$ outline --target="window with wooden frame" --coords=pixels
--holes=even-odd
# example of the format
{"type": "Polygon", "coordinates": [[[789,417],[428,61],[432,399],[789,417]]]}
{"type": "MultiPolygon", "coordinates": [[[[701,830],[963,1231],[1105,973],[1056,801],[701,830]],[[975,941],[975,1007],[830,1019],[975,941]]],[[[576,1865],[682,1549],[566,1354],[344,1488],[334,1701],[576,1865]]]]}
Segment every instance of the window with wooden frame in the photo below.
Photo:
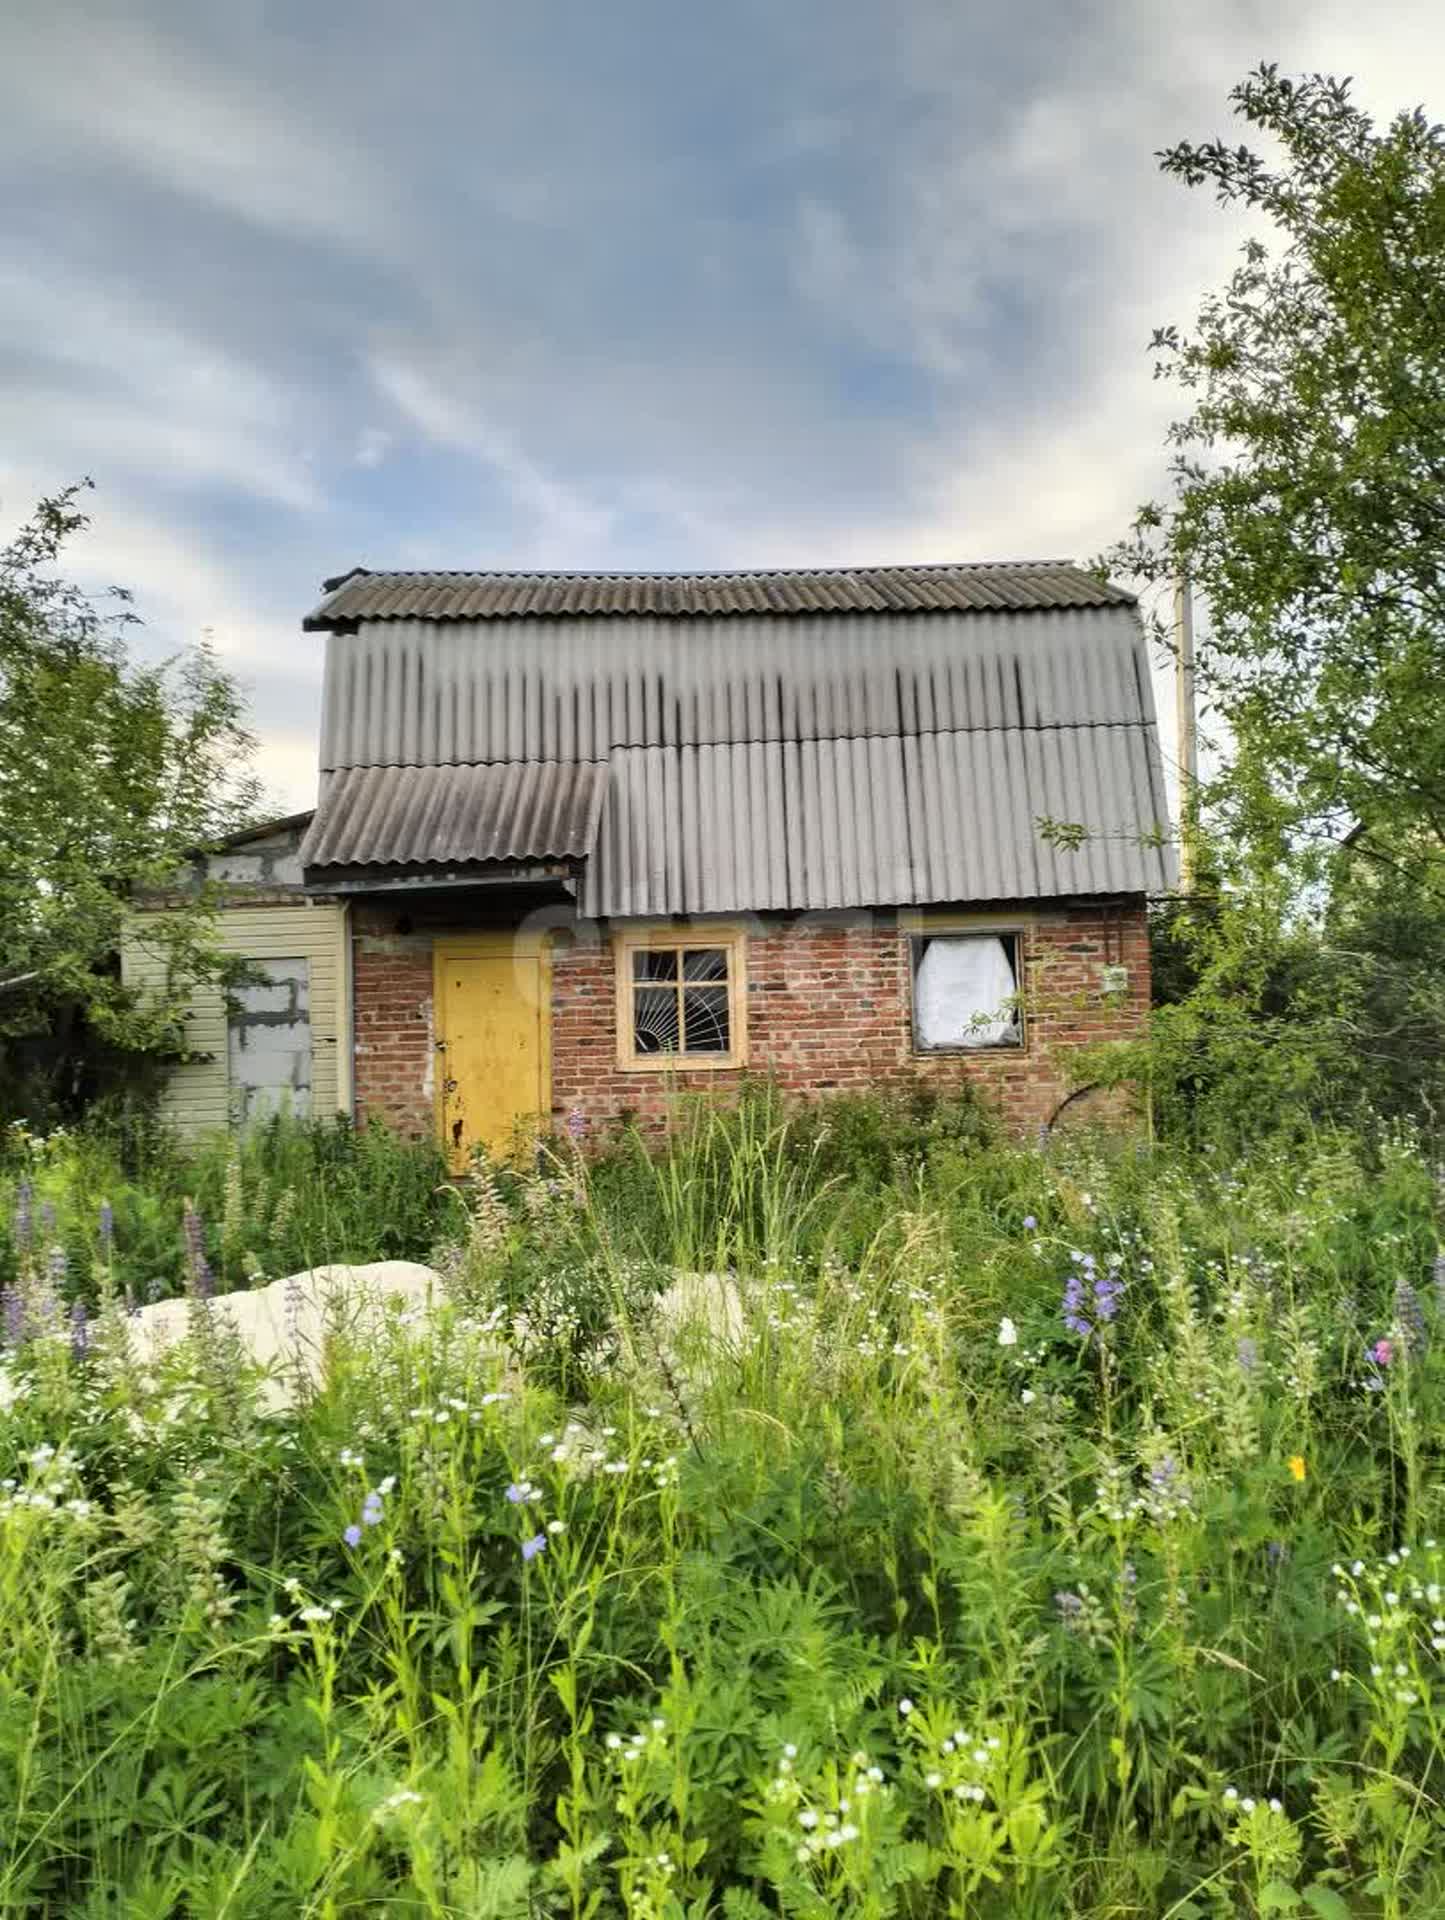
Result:
{"type": "Polygon", "coordinates": [[[911,938],[914,1049],[918,1053],[957,1052],[1021,1047],[1025,1040],[1021,1004],[1022,937],[1015,931],[940,931],[911,938]]]}
{"type": "Polygon", "coordinates": [[[625,932],[616,936],[618,1065],[631,1070],[704,1070],[741,1066],[746,1060],[745,940],[740,930],[708,927],[682,931],[625,932]]]}

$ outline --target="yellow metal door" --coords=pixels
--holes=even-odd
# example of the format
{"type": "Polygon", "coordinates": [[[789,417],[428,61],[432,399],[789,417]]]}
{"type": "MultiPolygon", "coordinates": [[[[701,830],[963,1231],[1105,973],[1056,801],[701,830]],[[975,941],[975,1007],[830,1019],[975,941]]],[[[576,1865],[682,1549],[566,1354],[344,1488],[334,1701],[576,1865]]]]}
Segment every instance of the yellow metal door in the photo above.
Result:
{"type": "Polygon", "coordinates": [[[472,1148],[481,1144],[496,1158],[509,1157],[535,1138],[549,1110],[547,955],[539,943],[506,937],[438,947],[435,958],[439,1033],[438,1062],[438,1105],[441,1136],[454,1171],[465,1171],[472,1148]]]}

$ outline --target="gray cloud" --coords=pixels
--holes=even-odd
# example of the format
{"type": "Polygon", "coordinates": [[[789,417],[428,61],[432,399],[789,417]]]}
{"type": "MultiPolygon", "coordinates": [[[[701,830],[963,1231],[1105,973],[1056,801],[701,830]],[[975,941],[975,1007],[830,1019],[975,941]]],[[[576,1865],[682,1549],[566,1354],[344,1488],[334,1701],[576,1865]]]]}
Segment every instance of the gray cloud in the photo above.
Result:
{"type": "Polygon", "coordinates": [[[1387,113],[1441,77],[1445,24],[1420,0],[1369,13],[1338,0],[1228,0],[1202,14],[1120,0],[1072,11],[1030,0],[990,10],[926,0],[690,9],[641,0],[602,10],[570,0],[524,9],[446,1],[402,15],[375,0],[292,9],[22,0],[8,21],[0,88],[0,184],[8,239],[0,276],[0,519],[85,470],[100,482],[86,569],[135,588],[156,649],[209,630],[253,688],[269,774],[288,806],[307,798],[320,650],[296,631],[321,575],[348,564],[702,565],[1090,553],[1117,535],[1159,476],[1167,395],[1151,382],[1143,343],[1155,321],[1188,317],[1240,237],[1214,208],[1156,175],[1154,148],[1227,126],[1226,88],[1260,57],[1354,73],[1369,104],[1387,113]]]}

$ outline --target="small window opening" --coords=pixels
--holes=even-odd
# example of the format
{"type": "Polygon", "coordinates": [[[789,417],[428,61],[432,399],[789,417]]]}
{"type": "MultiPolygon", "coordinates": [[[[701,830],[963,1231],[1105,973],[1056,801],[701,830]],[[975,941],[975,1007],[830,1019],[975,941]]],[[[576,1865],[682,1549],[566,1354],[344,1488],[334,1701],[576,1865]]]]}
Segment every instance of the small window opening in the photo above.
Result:
{"type": "Polygon", "coordinates": [[[912,941],[913,995],[915,1048],[920,1052],[976,1050],[1022,1046],[1023,1030],[1019,1000],[1020,942],[1017,933],[924,935],[912,941]]]}
{"type": "Polygon", "coordinates": [[[632,949],[630,982],[632,1055],[638,1060],[663,1057],[729,1055],[733,1044],[732,990],[737,948],[732,945],[649,945],[632,949]]]}
{"type": "Polygon", "coordinates": [[[309,960],[304,956],[250,960],[250,978],[232,989],[228,1007],[228,1074],[231,1112],[235,1122],[242,1123],[282,1110],[304,1117],[310,1112],[312,1053],[309,995],[309,960]]]}

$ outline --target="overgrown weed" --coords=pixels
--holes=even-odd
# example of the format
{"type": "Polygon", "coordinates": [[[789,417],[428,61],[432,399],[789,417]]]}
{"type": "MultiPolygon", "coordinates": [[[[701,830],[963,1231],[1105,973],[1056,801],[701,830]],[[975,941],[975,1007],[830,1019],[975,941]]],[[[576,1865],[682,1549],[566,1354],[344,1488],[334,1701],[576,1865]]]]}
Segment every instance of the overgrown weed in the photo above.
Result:
{"type": "Polygon", "coordinates": [[[264,1415],[249,1371],[201,1308],[187,1343],[150,1369],[125,1356],[122,1216],[88,1272],[54,1261],[34,1195],[9,1229],[20,1247],[0,1401],[0,1909],[34,1914],[331,1915],[373,1907],[421,1915],[865,1916],[1356,1915],[1398,1920],[1445,1909],[1440,1851],[1445,1571],[1439,1441],[1445,1409],[1445,1318],[1435,1285],[1436,1193],[1425,1155],[1404,1134],[1223,1161],[1095,1141],[1027,1151],[890,1115],[886,1150],[850,1188],[817,1113],[795,1134],[767,1107],[685,1128],[663,1162],[564,1138],[534,1172],[490,1168],[441,1208],[451,1303],[430,1316],[399,1314],[364,1348],[337,1338],[325,1389],[284,1415],[264,1415]],[[676,1267],[703,1271],[691,1327],[668,1304],[676,1267]],[[110,1301],[99,1319],[71,1320],[76,1286],[110,1301]]]}

